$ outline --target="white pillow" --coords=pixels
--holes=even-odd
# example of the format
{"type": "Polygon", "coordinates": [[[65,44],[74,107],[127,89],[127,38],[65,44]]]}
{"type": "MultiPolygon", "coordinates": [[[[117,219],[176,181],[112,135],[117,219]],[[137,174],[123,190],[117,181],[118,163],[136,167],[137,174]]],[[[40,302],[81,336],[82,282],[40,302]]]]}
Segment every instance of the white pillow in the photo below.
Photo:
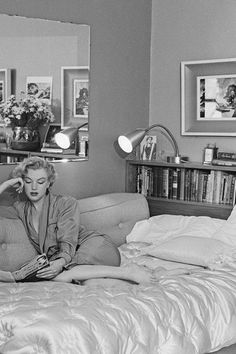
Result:
{"type": "Polygon", "coordinates": [[[236,206],[235,206],[232,211],[230,215],[224,224],[216,230],[216,231],[212,236],[212,238],[219,240],[228,244],[232,246],[232,247],[236,247],[236,206]]]}
{"type": "Polygon", "coordinates": [[[181,236],[209,237],[210,238],[218,228],[225,224],[226,220],[217,219],[204,216],[187,216],[177,215],[161,214],[163,215],[154,216],[148,219],[137,222],[130,233],[126,238],[126,242],[141,242],[158,243],[166,241],[166,240],[181,236]]]}
{"type": "Polygon", "coordinates": [[[149,255],[170,261],[185,263],[193,265],[197,265],[205,267],[213,268],[216,266],[220,266],[229,261],[233,261],[236,256],[236,249],[232,249],[232,247],[221,241],[208,238],[195,237],[187,236],[178,237],[160,244],[158,245],[152,245],[145,248],[141,251],[143,255],[149,255]]]}

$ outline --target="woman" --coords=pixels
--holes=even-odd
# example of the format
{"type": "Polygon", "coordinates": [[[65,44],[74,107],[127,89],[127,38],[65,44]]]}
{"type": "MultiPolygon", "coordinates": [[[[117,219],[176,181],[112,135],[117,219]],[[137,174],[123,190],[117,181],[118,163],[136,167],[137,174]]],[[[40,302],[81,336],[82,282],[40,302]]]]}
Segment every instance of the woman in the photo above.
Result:
{"type": "Polygon", "coordinates": [[[15,168],[12,173],[12,178],[4,182],[0,186],[0,193],[11,186],[15,188],[18,193],[24,192],[24,200],[15,202],[14,206],[20,219],[22,220],[29,238],[38,253],[46,253],[50,262],[49,266],[37,272],[37,277],[43,280],[50,280],[70,282],[73,280],[81,281],[94,278],[112,278],[129,280],[136,283],[157,281],[160,274],[152,272],[145,267],[134,266],[120,267],[120,255],[118,249],[107,235],[103,235],[93,231],[87,231],[80,227],[78,204],[77,200],[71,197],[51,194],[50,188],[54,183],[56,176],[53,164],[39,157],[32,157],[26,159],[15,168]]]}

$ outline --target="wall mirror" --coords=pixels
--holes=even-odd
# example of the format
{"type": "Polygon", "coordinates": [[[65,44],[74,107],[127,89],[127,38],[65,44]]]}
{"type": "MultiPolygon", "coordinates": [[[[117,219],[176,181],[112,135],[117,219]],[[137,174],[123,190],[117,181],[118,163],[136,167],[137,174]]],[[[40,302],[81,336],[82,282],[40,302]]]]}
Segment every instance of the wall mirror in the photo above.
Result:
{"type": "Polygon", "coordinates": [[[0,45],[1,49],[0,68],[0,163],[15,163],[30,155],[39,155],[54,161],[76,161],[88,159],[89,141],[89,110],[90,54],[90,29],[89,25],[66,23],[48,20],[27,18],[0,14],[0,45]],[[75,128],[77,133],[69,148],[63,150],[55,143],[55,134],[68,127],[75,128]]]}

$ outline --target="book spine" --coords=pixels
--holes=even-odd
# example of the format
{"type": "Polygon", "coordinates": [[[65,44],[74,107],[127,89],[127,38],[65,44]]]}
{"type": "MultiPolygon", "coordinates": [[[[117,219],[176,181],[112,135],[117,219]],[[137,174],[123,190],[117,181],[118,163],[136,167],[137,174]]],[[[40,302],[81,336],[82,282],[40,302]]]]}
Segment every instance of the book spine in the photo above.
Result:
{"type": "Polygon", "coordinates": [[[185,176],[184,194],[184,200],[186,201],[188,200],[189,192],[190,178],[189,173],[190,175],[190,170],[188,169],[186,169],[185,176]]]}
{"type": "Polygon", "coordinates": [[[177,199],[180,200],[180,195],[181,179],[181,169],[179,168],[177,168],[177,199]]]}
{"type": "Polygon", "coordinates": [[[171,167],[169,170],[168,179],[169,177],[168,186],[168,199],[172,199],[173,197],[173,173],[174,171],[171,167]]]}
{"type": "Polygon", "coordinates": [[[203,177],[203,181],[202,194],[202,202],[206,202],[207,194],[207,187],[208,177],[208,173],[204,173],[203,177]]]}
{"type": "Polygon", "coordinates": [[[227,179],[227,187],[225,199],[225,204],[228,204],[226,205],[230,204],[230,192],[232,181],[232,174],[228,174],[227,179]]]}
{"type": "Polygon", "coordinates": [[[168,198],[169,186],[169,169],[167,168],[163,168],[162,173],[162,191],[161,196],[164,198],[168,198]]]}
{"type": "Polygon", "coordinates": [[[185,184],[185,169],[181,169],[180,174],[180,195],[179,199],[182,200],[184,200],[185,184]]]}
{"type": "Polygon", "coordinates": [[[204,175],[202,171],[200,171],[199,176],[198,182],[197,193],[197,200],[198,202],[202,202],[203,186],[203,177],[204,175]]]}
{"type": "Polygon", "coordinates": [[[177,169],[174,169],[173,171],[172,186],[172,199],[177,199],[178,191],[178,173],[177,169]]]}
{"type": "Polygon", "coordinates": [[[158,182],[157,189],[157,197],[162,197],[163,180],[163,168],[161,167],[159,168],[158,166],[157,175],[157,184],[158,182]]]}
{"type": "Polygon", "coordinates": [[[153,197],[157,197],[158,195],[157,191],[158,185],[158,167],[154,167],[153,170],[152,174],[153,176],[153,194],[152,192],[153,197]]]}
{"type": "Polygon", "coordinates": [[[219,203],[222,204],[223,204],[225,192],[226,181],[226,177],[225,173],[222,177],[221,183],[220,198],[219,203]]]}
{"type": "Polygon", "coordinates": [[[222,178],[222,171],[216,171],[215,176],[214,186],[213,195],[213,203],[217,203],[217,205],[220,201],[220,194],[222,178]]]}
{"type": "Polygon", "coordinates": [[[229,204],[233,205],[234,207],[235,201],[235,179],[236,177],[232,175],[232,179],[230,189],[229,204]]]}

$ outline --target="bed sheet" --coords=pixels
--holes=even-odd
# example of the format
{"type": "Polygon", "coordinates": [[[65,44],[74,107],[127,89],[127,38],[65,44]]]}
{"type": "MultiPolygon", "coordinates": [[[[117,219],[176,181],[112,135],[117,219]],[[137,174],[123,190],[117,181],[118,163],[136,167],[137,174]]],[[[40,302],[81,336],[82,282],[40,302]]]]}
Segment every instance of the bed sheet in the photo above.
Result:
{"type": "MultiPolygon", "coordinates": [[[[215,271],[207,270],[201,267],[192,267],[191,275],[163,276],[157,284],[151,285],[137,285],[124,282],[111,285],[89,285],[81,286],[72,284],[58,283],[52,281],[32,283],[0,283],[0,354],[7,354],[94,354],[177,354],[188,354],[205,353],[216,350],[236,342],[236,267],[232,264],[215,271]]],[[[138,244],[125,246],[121,249],[123,266],[130,262],[136,262],[153,269],[161,264],[157,261],[137,254],[138,244]]],[[[173,264],[166,264],[167,269],[173,268],[173,264]]]]}

